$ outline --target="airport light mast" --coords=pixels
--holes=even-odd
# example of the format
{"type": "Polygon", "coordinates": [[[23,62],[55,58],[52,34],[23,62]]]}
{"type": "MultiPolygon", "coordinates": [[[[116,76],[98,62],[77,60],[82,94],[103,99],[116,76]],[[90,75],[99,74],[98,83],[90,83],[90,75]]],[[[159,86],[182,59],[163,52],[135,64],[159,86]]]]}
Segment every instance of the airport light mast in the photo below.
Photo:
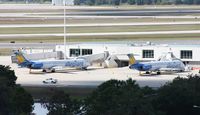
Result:
{"type": "Polygon", "coordinates": [[[66,60],[66,17],[65,19],[66,15],[66,9],[65,8],[66,4],[66,0],[62,1],[64,2],[64,60],[66,60]]]}

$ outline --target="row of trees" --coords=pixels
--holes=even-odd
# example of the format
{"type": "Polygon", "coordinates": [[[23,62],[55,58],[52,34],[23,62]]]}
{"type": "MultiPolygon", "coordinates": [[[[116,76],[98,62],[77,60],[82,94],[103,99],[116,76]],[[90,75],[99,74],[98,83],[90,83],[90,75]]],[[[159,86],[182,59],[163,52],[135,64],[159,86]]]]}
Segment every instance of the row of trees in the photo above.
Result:
{"type": "MultiPolygon", "coordinates": [[[[55,90],[52,95],[42,100],[42,105],[49,110],[49,115],[77,115],[75,114],[84,115],[142,115],[200,115],[200,77],[196,75],[192,76],[188,76],[188,78],[175,78],[172,82],[165,85],[156,90],[149,87],[140,87],[134,80],[130,79],[124,81],[114,80],[110,80],[102,84],[94,91],[85,98],[81,99],[76,99],[72,98],[67,94],[63,91],[59,91],[55,90]]],[[[27,115],[31,113],[33,108],[33,101],[32,96],[28,93],[20,86],[15,83],[17,79],[13,70],[10,70],[10,67],[0,65],[0,115],[27,115]]]]}
{"type": "Polygon", "coordinates": [[[123,4],[138,5],[156,5],[154,4],[158,5],[169,4],[169,5],[172,4],[190,4],[188,5],[195,4],[200,4],[200,0],[76,0],[74,1],[76,5],[83,5],[81,4],[86,5],[119,5],[123,4]]]}
{"type": "Polygon", "coordinates": [[[130,79],[126,81],[112,80],[106,82],[101,85],[86,98],[79,100],[71,98],[70,96],[62,91],[55,91],[53,96],[43,101],[43,106],[49,110],[49,115],[65,115],[67,114],[72,115],[76,114],[85,115],[141,115],[200,115],[200,77],[196,75],[194,76],[189,76],[189,78],[177,78],[173,80],[173,82],[167,84],[156,90],[154,90],[148,87],[139,87],[134,80],[130,79]]]}

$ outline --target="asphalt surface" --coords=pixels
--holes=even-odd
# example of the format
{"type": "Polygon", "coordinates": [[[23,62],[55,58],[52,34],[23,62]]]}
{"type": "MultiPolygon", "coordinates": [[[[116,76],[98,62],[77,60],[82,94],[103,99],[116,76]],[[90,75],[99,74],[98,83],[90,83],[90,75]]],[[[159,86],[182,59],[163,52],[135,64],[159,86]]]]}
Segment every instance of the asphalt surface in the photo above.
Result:
{"type": "MultiPolygon", "coordinates": [[[[99,16],[87,15],[68,15],[66,16],[65,17],[67,19],[117,19],[115,18],[122,19],[138,18],[146,18],[161,19],[200,19],[200,16],[186,16],[188,15],[184,16],[186,15],[182,16],[178,16],[176,15],[174,16],[170,15],[166,16],[156,16],[158,15],[154,16],[123,16],[119,15],[113,16],[107,15],[109,16],[101,16],[97,15],[99,16]]],[[[50,19],[63,19],[64,17],[65,16],[60,15],[62,16],[45,15],[13,15],[15,16],[11,15],[6,15],[8,16],[3,15],[3,16],[0,17],[9,18],[14,18],[29,19],[27,18],[31,19],[35,18],[50,19]]]]}
{"type": "MultiPolygon", "coordinates": [[[[88,8],[87,10],[87,7],[84,8],[80,6],[80,8],[78,9],[71,9],[68,6],[65,7],[68,11],[70,9],[70,10],[70,12],[66,12],[66,15],[83,15],[104,16],[108,15],[117,16],[153,16],[157,16],[161,15],[163,16],[167,16],[172,15],[170,16],[185,15],[190,15],[191,13],[194,14],[199,14],[200,12],[200,10],[198,9],[183,9],[179,8],[175,9],[161,9],[157,8],[151,9],[144,9],[146,8],[140,9],[130,9],[112,8],[106,8],[98,9],[97,7],[92,9],[93,8],[88,8]]],[[[48,10],[48,9],[53,10],[53,9],[56,10],[57,8],[60,10],[64,9],[64,7],[63,6],[59,6],[61,7],[55,6],[56,7],[49,5],[49,7],[45,8],[43,8],[43,10],[46,9],[47,11],[43,12],[36,12],[18,13],[20,12],[12,13],[4,13],[0,14],[0,16],[20,16],[37,15],[63,15],[60,11],[48,12],[48,10]]],[[[37,7],[32,7],[32,9],[39,10],[37,7]]],[[[16,7],[16,10],[22,9],[24,6],[21,8],[16,7]]],[[[26,7],[22,10],[27,10],[26,7]]]]}
{"type": "MultiPolygon", "coordinates": [[[[113,26],[145,26],[160,25],[199,25],[200,23],[200,22],[196,21],[197,22],[159,22],[155,23],[151,22],[135,23],[101,23],[85,24],[66,24],[65,27],[97,27],[104,26],[102,27],[113,26]]],[[[13,24],[9,25],[5,24],[6,25],[0,25],[0,28],[25,28],[23,27],[28,28],[43,27],[64,27],[64,24],[13,24]]]]}
{"type": "Polygon", "coordinates": [[[115,32],[93,33],[69,33],[65,34],[61,33],[57,33],[41,34],[0,34],[0,38],[6,39],[9,38],[17,38],[22,39],[19,37],[39,37],[56,36],[65,36],[63,35],[71,37],[78,36],[117,36],[121,35],[119,36],[134,35],[158,35],[156,34],[160,35],[177,34],[199,34],[200,32],[200,30],[186,30],[184,31],[155,31],[139,32],[115,32]]]}
{"type": "MultiPolygon", "coordinates": [[[[71,12],[66,12],[66,18],[71,19],[100,19],[133,18],[164,18],[168,19],[173,18],[196,19],[200,19],[200,16],[182,15],[166,15],[168,16],[163,15],[164,14],[171,13],[175,13],[179,14],[184,13],[200,13],[200,10],[198,9],[193,8],[189,9],[182,8],[180,7],[176,9],[162,8],[155,8],[157,7],[152,8],[146,7],[142,9],[127,9],[115,7],[84,7],[82,6],[78,7],[74,6],[72,7],[68,6],[64,7],[71,12]],[[153,16],[150,14],[153,13],[157,14],[157,15],[153,16]],[[158,14],[162,12],[162,16],[158,14]],[[137,15],[135,14],[140,14],[143,16],[137,15]],[[107,14],[105,15],[100,15],[102,14],[107,14]],[[131,14],[129,15],[124,15],[126,14],[131,14]],[[150,15],[145,15],[145,14],[149,14],[150,15]]],[[[0,9],[5,11],[5,12],[0,13],[0,18],[5,19],[12,19],[12,21],[14,21],[20,19],[32,19],[43,18],[44,20],[53,19],[59,19],[63,18],[62,12],[63,6],[40,5],[1,5],[0,9]],[[14,12],[14,10],[21,11],[23,12],[14,12]],[[31,10],[37,10],[33,12],[31,10]],[[10,12],[7,11],[10,9],[10,12]]],[[[186,30],[184,31],[164,31],[142,32],[125,32],[91,33],[69,33],[65,35],[68,36],[114,36],[139,35],[144,35],[161,34],[165,35],[170,34],[199,34],[200,32],[199,30],[186,30]]],[[[64,26],[70,27],[74,27],[95,26],[125,26],[148,25],[195,25],[200,24],[197,20],[196,22],[173,22],[151,23],[108,23],[110,24],[106,23],[98,24],[100,23],[92,24],[68,24],[64,26]]],[[[12,41],[12,38],[20,39],[21,37],[25,38],[32,37],[36,37],[59,36],[64,36],[64,34],[60,33],[52,33],[50,34],[0,34],[0,38],[3,39],[9,39],[9,37],[12,41]]],[[[63,27],[63,25],[61,24],[48,24],[44,25],[36,24],[35,25],[29,24],[21,24],[9,25],[11,24],[6,25],[2,24],[0,28],[10,28],[33,27],[63,27]]]]}
{"type": "MultiPolygon", "coordinates": [[[[152,42],[154,44],[159,44],[163,45],[161,44],[167,45],[165,44],[172,45],[198,45],[200,44],[200,40],[196,39],[197,40],[192,39],[194,40],[174,40],[168,39],[170,40],[148,40],[150,41],[146,40],[147,41],[141,40],[132,40],[124,41],[126,40],[121,41],[105,42],[70,42],[70,44],[146,44],[146,42],[152,42]]],[[[13,49],[20,48],[48,48],[55,49],[55,46],[58,45],[63,45],[63,43],[0,43],[0,48],[9,48],[13,49]]]]}
{"type": "Polygon", "coordinates": [[[0,48],[14,48],[12,49],[19,48],[50,48],[54,49],[56,45],[60,44],[62,43],[0,43],[0,48]]]}
{"type": "MultiPolygon", "coordinates": [[[[66,6],[65,8],[71,12],[66,12],[66,18],[71,19],[114,19],[119,18],[123,19],[126,18],[150,18],[157,19],[155,18],[166,19],[200,19],[200,16],[194,16],[189,14],[200,14],[200,7],[198,6],[167,6],[163,7],[157,6],[145,6],[133,8],[125,7],[111,7],[101,6],[97,7],[77,6],[66,6]],[[175,13],[177,15],[171,15],[175,13]],[[151,15],[158,14],[154,16],[151,15]]],[[[13,20],[11,21],[19,20],[28,19],[26,20],[36,19],[40,18],[45,20],[52,19],[63,19],[63,15],[62,17],[64,6],[59,6],[31,4],[0,4],[0,8],[2,13],[0,13],[0,19],[13,20]]],[[[141,32],[133,32],[99,33],[80,33],[66,34],[69,36],[92,36],[94,35],[99,36],[122,35],[126,35],[161,34],[167,35],[168,34],[183,34],[200,33],[200,30],[189,30],[187,31],[175,31],[141,32]]],[[[151,23],[115,23],[109,24],[105,23],[99,24],[67,24],[66,26],[76,27],[81,26],[123,26],[132,25],[130,26],[139,25],[168,25],[181,24],[179,25],[186,24],[199,24],[200,22],[196,21],[197,22],[173,22],[151,23]]],[[[35,48],[39,47],[55,48],[56,43],[13,43],[15,44],[7,43],[0,43],[0,48],[11,48],[30,47],[35,48]]],[[[18,38],[22,37],[26,38],[34,36],[63,36],[63,34],[0,34],[1,39],[10,39],[11,42],[13,38],[18,38]]],[[[155,43],[162,44],[200,44],[200,42],[197,38],[192,40],[149,40],[155,43]]],[[[26,24],[9,25],[0,24],[0,28],[31,27],[62,27],[63,25],[56,24],[54,25],[46,25],[34,24],[36,25],[26,24]]],[[[130,40],[127,42],[137,43],[144,42],[143,40],[130,40]]],[[[124,43],[124,41],[117,41],[120,43],[124,43]]]]}

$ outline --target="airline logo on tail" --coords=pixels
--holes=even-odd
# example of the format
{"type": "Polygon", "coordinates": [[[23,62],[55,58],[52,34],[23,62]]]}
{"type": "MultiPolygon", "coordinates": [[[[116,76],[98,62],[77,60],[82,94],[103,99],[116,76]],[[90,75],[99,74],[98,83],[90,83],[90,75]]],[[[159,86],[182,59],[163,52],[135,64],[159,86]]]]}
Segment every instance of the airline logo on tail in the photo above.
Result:
{"type": "Polygon", "coordinates": [[[23,66],[27,66],[28,63],[29,65],[29,61],[23,56],[22,52],[18,51],[16,51],[15,54],[19,65],[23,66]]]}
{"type": "Polygon", "coordinates": [[[23,56],[19,55],[16,56],[16,57],[18,61],[19,65],[20,64],[24,62],[25,62],[25,60],[23,56]]]}
{"type": "Polygon", "coordinates": [[[136,61],[133,54],[129,54],[127,55],[129,58],[129,64],[131,65],[136,63],[136,61]]]}

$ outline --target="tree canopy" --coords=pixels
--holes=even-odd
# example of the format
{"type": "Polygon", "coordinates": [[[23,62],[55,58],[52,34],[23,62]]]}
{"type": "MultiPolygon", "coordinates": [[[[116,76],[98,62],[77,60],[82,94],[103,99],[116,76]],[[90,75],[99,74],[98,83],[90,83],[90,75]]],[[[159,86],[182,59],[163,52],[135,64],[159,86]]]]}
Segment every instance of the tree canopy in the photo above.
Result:
{"type": "Polygon", "coordinates": [[[62,115],[69,114],[74,115],[72,114],[91,115],[124,115],[122,114],[131,115],[200,115],[200,75],[192,75],[187,78],[183,78],[177,77],[171,82],[166,83],[165,85],[157,89],[153,89],[149,87],[140,87],[134,80],[130,79],[125,81],[117,80],[110,80],[105,82],[99,86],[90,94],[85,98],[79,101],[72,99],[69,95],[62,91],[55,91],[50,98],[44,101],[44,105],[49,111],[49,115],[58,115],[56,114],[62,115]]]}
{"type": "Polygon", "coordinates": [[[154,93],[152,89],[147,87],[141,88],[131,79],[125,81],[111,80],[106,82],[101,85],[85,100],[85,104],[84,108],[86,112],[87,115],[93,115],[101,113],[103,115],[112,115],[110,114],[117,115],[124,115],[122,114],[131,115],[156,115],[156,112],[153,107],[151,103],[151,95],[155,94],[154,93]]]}
{"type": "Polygon", "coordinates": [[[33,101],[32,96],[23,89],[20,85],[16,85],[16,80],[17,78],[13,70],[12,69],[11,71],[9,66],[6,66],[0,65],[0,115],[26,115],[31,113],[33,108],[32,105],[33,105],[33,101]]]}
{"type": "Polygon", "coordinates": [[[157,91],[157,96],[155,99],[155,104],[156,108],[165,112],[166,114],[167,115],[178,115],[176,114],[185,115],[200,115],[200,81],[200,77],[196,75],[192,76],[187,76],[190,78],[181,78],[179,77],[174,79],[173,82],[169,83],[168,83],[162,87],[157,91]],[[195,106],[199,107],[199,108],[195,108],[195,106]]]}
{"type": "Polygon", "coordinates": [[[48,115],[74,115],[80,112],[80,109],[81,105],[79,101],[75,99],[72,99],[68,94],[63,91],[57,90],[55,90],[50,97],[51,98],[46,98],[42,100],[42,105],[49,111],[48,115]]]}

